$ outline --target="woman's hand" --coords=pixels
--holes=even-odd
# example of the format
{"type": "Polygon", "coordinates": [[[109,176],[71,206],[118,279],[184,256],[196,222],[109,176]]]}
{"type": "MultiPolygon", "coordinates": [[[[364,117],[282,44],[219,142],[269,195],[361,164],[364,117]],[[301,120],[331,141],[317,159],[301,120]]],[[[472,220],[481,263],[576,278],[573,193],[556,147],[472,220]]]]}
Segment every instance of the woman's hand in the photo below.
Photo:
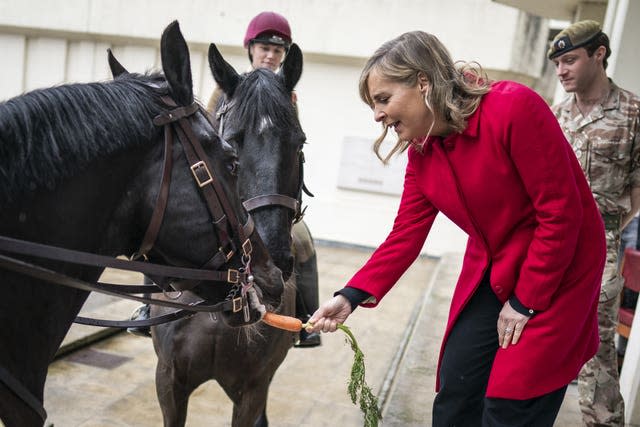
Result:
{"type": "Polygon", "coordinates": [[[344,323],[352,311],[350,302],[347,298],[341,295],[337,295],[320,306],[308,321],[311,325],[306,328],[306,332],[333,332],[337,329],[337,325],[344,323]]]}
{"type": "Polygon", "coordinates": [[[504,305],[499,315],[497,326],[499,344],[504,350],[510,344],[516,345],[519,340],[526,324],[529,319],[529,317],[520,313],[513,309],[508,301],[504,305]]]}

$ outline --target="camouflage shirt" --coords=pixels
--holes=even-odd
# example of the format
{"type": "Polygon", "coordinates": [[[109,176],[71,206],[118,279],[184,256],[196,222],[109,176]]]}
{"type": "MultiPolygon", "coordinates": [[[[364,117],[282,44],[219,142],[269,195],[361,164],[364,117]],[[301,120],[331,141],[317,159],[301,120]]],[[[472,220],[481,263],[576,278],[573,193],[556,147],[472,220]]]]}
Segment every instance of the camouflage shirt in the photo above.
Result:
{"type": "Polygon", "coordinates": [[[594,107],[586,117],[579,111],[574,94],[552,108],[585,173],[595,199],[602,214],[625,215],[630,211],[630,190],[634,187],[640,187],[640,98],[632,93],[620,88],[610,81],[610,92],[605,102],[594,107]]]}

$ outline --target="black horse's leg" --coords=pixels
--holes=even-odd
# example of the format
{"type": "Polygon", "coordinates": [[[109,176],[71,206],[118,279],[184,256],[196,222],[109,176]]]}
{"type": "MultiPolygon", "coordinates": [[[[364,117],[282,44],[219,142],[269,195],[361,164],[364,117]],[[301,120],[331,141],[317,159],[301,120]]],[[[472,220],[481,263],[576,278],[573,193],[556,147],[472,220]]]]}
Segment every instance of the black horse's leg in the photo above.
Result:
{"type": "Polygon", "coordinates": [[[178,378],[176,373],[172,366],[163,362],[159,359],[156,369],[156,390],[157,396],[163,415],[164,427],[184,427],[186,422],[188,404],[190,395],[194,389],[178,378]]]}
{"type": "Polygon", "coordinates": [[[268,427],[268,422],[266,410],[266,404],[265,407],[259,417],[256,421],[254,425],[254,427],[268,427]]]}
{"type": "Polygon", "coordinates": [[[13,427],[42,427],[43,421],[37,413],[26,404],[16,397],[16,395],[5,387],[1,382],[0,385],[0,426],[13,427]]]}
{"type": "Polygon", "coordinates": [[[246,384],[243,386],[244,390],[237,390],[241,392],[232,399],[234,404],[233,408],[232,423],[232,427],[244,427],[253,425],[258,426],[267,427],[268,423],[266,417],[266,404],[270,379],[266,379],[258,383],[246,384]]]}
{"type": "Polygon", "coordinates": [[[267,400],[269,387],[271,382],[273,378],[273,376],[272,375],[269,379],[268,384],[266,390],[265,403],[262,412],[256,420],[254,426],[255,427],[268,427],[269,423],[268,422],[266,407],[267,400]]]}

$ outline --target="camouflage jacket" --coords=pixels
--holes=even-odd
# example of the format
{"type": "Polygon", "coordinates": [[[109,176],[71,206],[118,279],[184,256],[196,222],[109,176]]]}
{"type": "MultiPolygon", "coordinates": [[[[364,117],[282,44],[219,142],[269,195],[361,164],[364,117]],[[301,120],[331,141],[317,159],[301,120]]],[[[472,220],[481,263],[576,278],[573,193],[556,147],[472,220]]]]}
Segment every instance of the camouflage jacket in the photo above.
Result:
{"type": "Polygon", "coordinates": [[[572,95],[552,108],[582,167],[602,214],[625,215],[630,211],[630,192],[631,188],[640,186],[640,97],[615,85],[611,82],[609,95],[603,104],[595,106],[585,118],[576,105],[575,95],[572,95]]]}

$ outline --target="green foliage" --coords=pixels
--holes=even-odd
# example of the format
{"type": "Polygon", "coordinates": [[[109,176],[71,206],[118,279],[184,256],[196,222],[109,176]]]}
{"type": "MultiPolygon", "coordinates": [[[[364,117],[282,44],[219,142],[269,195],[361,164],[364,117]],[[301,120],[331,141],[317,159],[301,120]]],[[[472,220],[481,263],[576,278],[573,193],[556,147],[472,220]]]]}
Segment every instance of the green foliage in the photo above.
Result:
{"type": "Polygon", "coordinates": [[[378,421],[382,419],[382,415],[378,405],[378,399],[373,393],[370,387],[366,384],[365,377],[365,372],[364,355],[359,347],[355,337],[347,326],[340,324],[337,327],[347,335],[346,339],[354,352],[354,359],[348,385],[348,392],[354,404],[359,404],[360,408],[364,415],[364,427],[378,427],[378,421]]]}

